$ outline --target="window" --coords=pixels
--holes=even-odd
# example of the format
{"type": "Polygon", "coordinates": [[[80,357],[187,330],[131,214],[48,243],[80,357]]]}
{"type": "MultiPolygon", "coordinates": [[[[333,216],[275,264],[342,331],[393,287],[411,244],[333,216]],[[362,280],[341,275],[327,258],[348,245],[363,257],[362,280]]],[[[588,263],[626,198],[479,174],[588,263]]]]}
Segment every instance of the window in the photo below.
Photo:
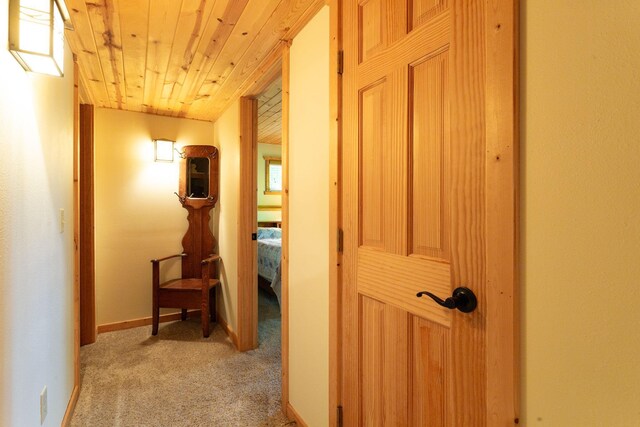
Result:
{"type": "Polygon", "coordinates": [[[264,157],[265,161],[265,190],[264,194],[267,195],[281,194],[282,190],[282,173],[281,158],[271,157],[264,157]]]}

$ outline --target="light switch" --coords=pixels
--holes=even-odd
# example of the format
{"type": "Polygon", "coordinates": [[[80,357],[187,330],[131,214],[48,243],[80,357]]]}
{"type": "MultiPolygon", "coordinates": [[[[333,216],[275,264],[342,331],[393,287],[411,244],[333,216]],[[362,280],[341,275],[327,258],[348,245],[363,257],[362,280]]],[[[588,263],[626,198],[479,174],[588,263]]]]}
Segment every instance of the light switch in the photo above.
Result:
{"type": "Polygon", "coordinates": [[[60,215],[59,213],[60,219],[60,233],[64,233],[65,217],[65,213],[64,209],[60,209],[60,215]]]}

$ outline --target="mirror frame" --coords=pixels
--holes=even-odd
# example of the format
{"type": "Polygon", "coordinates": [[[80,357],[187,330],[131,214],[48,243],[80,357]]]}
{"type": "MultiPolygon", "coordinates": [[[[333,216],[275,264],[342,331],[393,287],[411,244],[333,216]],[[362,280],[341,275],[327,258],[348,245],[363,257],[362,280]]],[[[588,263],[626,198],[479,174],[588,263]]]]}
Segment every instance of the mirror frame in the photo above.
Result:
{"type": "Polygon", "coordinates": [[[179,185],[178,196],[183,206],[190,206],[197,209],[206,206],[215,206],[218,199],[219,185],[219,161],[218,150],[216,147],[207,145],[188,145],[183,147],[180,164],[179,177],[179,185]],[[189,158],[202,158],[205,157],[209,159],[209,193],[207,198],[191,198],[187,196],[188,178],[187,167],[189,158]]]}

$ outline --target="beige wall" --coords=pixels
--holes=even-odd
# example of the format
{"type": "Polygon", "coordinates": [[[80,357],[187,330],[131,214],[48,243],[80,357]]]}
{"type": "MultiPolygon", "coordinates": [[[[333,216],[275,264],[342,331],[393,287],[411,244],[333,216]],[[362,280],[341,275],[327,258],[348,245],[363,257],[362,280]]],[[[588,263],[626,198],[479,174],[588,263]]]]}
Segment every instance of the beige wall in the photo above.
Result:
{"type": "Polygon", "coordinates": [[[309,426],[328,426],[328,348],[329,214],[329,9],[326,5],[299,34],[293,41],[291,49],[289,177],[289,231],[289,311],[290,403],[309,426]]]}
{"type": "Polygon", "coordinates": [[[65,49],[65,78],[60,78],[26,73],[7,50],[8,1],[0,0],[0,180],[0,426],[40,426],[40,393],[45,385],[48,391],[48,414],[43,426],[60,426],[73,388],[74,335],[73,320],[73,185],[72,167],[73,153],[73,64],[70,49],[65,49]],[[64,209],[66,222],[64,232],[60,230],[60,209],[64,209]]]}
{"type": "MultiPolygon", "coordinates": [[[[264,156],[275,157],[281,157],[282,147],[281,145],[269,144],[258,144],[257,165],[258,175],[257,173],[258,185],[258,189],[257,198],[259,206],[281,206],[282,202],[282,198],[281,195],[265,195],[265,174],[266,172],[264,156]]],[[[258,221],[281,221],[281,210],[271,211],[258,211],[258,221]]]]}
{"type": "Polygon", "coordinates": [[[219,239],[220,255],[222,259],[221,267],[221,280],[223,285],[222,304],[220,308],[220,313],[233,331],[237,331],[236,323],[237,309],[237,282],[238,278],[237,261],[237,236],[239,201],[238,196],[239,186],[240,150],[240,105],[237,100],[214,124],[214,140],[220,151],[220,166],[219,239]]]}
{"type": "Polygon", "coordinates": [[[637,426],[640,422],[640,332],[640,261],[640,50],[640,3],[636,1],[598,2],[548,1],[522,2],[522,86],[521,107],[522,161],[521,271],[523,298],[522,336],[523,340],[523,418],[525,426],[637,426]]]}
{"type": "MultiPolygon", "coordinates": [[[[176,147],[187,145],[214,145],[213,123],[108,109],[95,109],[95,185],[96,313],[98,325],[151,316],[151,259],[182,252],[181,241],[187,229],[187,213],[173,193],[178,191],[179,159],[176,155],[173,163],[155,162],[153,138],[164,138],[176,141],[176,147]]],[[[162,278],[180,277],[180,259],[175,259],[162,264],[162,278]]],[[[212,215],[215,234],[218,205],[212,215]]],[[[162,312],[176,311],[164,308],[162,312]]]]}

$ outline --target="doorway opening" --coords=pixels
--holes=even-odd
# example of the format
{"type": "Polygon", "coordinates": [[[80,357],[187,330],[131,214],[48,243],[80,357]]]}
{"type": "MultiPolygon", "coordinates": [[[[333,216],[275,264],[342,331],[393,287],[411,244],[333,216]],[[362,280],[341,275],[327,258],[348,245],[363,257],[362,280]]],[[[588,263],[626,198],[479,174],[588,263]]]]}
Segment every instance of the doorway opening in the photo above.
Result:
{"type": "Polygon", "coordinates": [[[281,269],[282,238],[282,79],[279,75],[257,98],[257,117],[255,122],[257,129],[256,183],[257,187],[257,276],[259,290],[258,305],[259,332],[258,337],[259,345],[269,334],[280,333],[281,269]],[[277,319],[277,327],[270,325],[277,319]]]}

